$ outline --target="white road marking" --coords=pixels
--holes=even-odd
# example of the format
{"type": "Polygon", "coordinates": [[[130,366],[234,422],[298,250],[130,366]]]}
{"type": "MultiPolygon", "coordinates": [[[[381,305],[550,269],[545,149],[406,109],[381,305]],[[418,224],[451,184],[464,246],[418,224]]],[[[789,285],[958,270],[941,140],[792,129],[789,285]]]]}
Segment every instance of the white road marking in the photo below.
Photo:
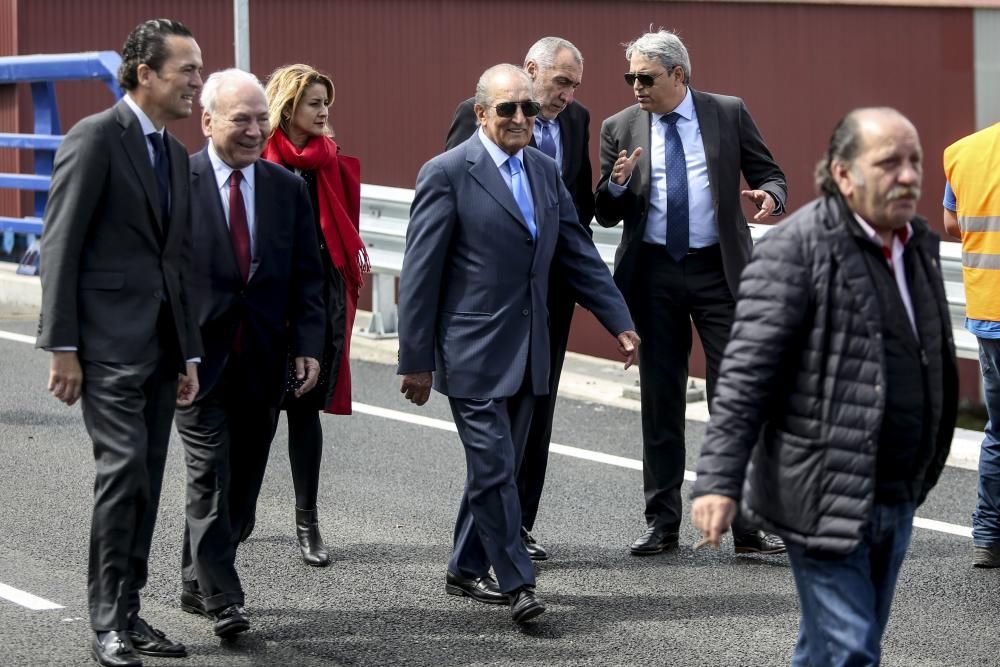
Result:
{"type": "Polygon", "coordinates": [[[21,590],[0,583],[0,597],[25,607],[32,610],[48,610],[65,608],[63,606],[21,590]]]}
{"type": "MultiPolygon", "coordinates": [[[[458,431],[453,422],[356,402],[352,405],[354,412],[454,433],[458,431]]],[[[642,470],[642,461],[590,450],[553,443],[550,444],[550,452],[567,456],[634,470],[642,470]]],[[[63,606],[28,593],[0,583],[0,597],[11,601],[32,610],[61,609],[63,606]]],[[[934,520],[915,517],[913,523],[915,527],[965,537],[971,537],[971,528],[934,520]]],[[[34,345],[36,338],[29,336],[0,330],[0,338],[34,345]]],[[[697,478],[693,471],[685,471],[684,476],[685,481],[692,482],[697,478]]]]}

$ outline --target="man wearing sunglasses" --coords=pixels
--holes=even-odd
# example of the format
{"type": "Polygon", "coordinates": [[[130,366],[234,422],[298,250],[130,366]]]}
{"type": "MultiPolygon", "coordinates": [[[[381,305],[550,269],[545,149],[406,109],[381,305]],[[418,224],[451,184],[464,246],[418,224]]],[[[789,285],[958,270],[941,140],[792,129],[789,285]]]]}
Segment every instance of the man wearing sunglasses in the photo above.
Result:
{"type": "MultiPolygon", "coordinates": [[[[749,228],[741,209],[741,196],[757,206],[756,221],[782,213],[787,191],[784,177],[740,98],[699,92],[689,87],[691,64],[685,45],[672,31],[647,32],[625,48],[630,71],[624,76],[638,102],[604,121],[601,132],[601,175],[596,196],[596,220],[609,228],[623,222],[622,241],[616,253],[615,280],[626,299],[645,343],[640,360],[646,531],[630,546],[634,556],[650,555],[677,547],[681,514],[681,487],[685,469],[685,419],[686,389],[693,319],[706,354],[709,404],[733,318],[738,280],[753,247],[749,228]],[[751,189],[740,191],[741,172],[751,189]]],[[[778,537],[736,524],[733,529],[736,553],[783,553],[784,545],[778,537]]]]}
{"type": "MultiPolygon", "coordinates": [[[[541,103],[540,111],[535,115],[530,144],[556,160],[564,183],[574,201],[580,222],[589,233],[589,225],[594,216],[594,199],[592,191],[592,170],[589,155],[589,111],[574,99],[575,91],[582,81],[583,57],[577,48],[567,40],[552,36],[540,38],[525,55],[524,69],[532,81],[533,99],[541,103]]],[[[548,552],[531,536],[545,478],[557,390],[577,298],[557,267],[550,277],[548,300],[550,323],[550,357],[549,394],[538,398],[527,441],[523,463],[518,473],[518,487],[522,510],[522,538],[532,560],[547,560],[548,552]]],[[[447,137],[446,149],[450,150],[472,136],[480,124],[474,110],[475,99],[471,98],[458,105],[447,137]]]]}
{"type": "Polygon", "coordinates": [[[486,603],[511,605],[512,620],[521,624],[546,610],[535,594],[535,572],[520,533],[522,514],[516,482],[536,398],[549,392],[550,352],[547,306],[550,267],[558,265],[574,293],[616,338],[627,368],[634,359],[639,341],[622,297],[582,225],[555,162],[530,145],[533,119],[542,106],[532,100],[531,78],[514,65],[497,65],[484,72],[477,85],[474,109],[481,129],[454,149],[428,161],[418,175],[407,234],[399,297],[399,366],[402,393],[418,406],[427,402],[432,387],[447,396],[466,455],[467,477],[454,533],[454,548],[446,576],[446,592],[486,603]]]}

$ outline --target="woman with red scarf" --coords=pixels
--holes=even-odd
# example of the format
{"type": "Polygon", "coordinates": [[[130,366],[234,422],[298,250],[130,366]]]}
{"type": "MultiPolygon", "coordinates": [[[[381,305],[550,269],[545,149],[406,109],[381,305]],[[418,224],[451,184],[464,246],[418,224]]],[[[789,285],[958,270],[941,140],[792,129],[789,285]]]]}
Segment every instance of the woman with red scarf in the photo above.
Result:
{"type": "Polygon", "coordinates": [[[352,413],[349,358],[350,340],[363,274],[370,269],[364,245],[359,235],[360,167],[358,159],[340,155],[328,124],[328,112],[335,93],[332,80],[306,64],[283,66],[272,73],[266,87],[272,132],[263,153],[265,159],[280,164],[302,176],[308,186],[315,215],[317,238],[326,269],[327,337],[318,384],[315,389],[298,399],[289,392],[284,405],[289,429],[289,453],[296,498],[296,531],[304,562],[314,566],[328,566],[331,559],[319,532],[317,501],[323,440],[319,411],[348,415],[352,413]]]}

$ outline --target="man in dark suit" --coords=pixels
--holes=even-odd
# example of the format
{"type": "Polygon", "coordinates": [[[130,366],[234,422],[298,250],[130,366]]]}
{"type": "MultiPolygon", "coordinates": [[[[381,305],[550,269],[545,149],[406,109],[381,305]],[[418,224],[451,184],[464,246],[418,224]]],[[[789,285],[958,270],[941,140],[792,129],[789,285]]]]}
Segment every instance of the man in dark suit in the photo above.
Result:
{"type": "MultiPolygon", "coordinates": [[[[532,80],[533,98],[543,105],[535,118],[530,145],[541,150],[557,162],[563,181],[575,204],[579,221],[589,234],[589,225],[594,216],[592,172],[589,154],[589,111],[574,99],[575,91],[582,81],[583,57],[573,43],[558,37],[544,37],[531,46],[525,58],[524,69],[532,80]]],[[[547,560],[548,553],[531,535],[544,483],[557,391],[577,297],[558,266],[554,265],[550,276],[547,303],[550,319],[550,369],[548,394],[537,398],[524,453],[524,459],[518,474],[518,489],[522,510],[522,538],[532,560],[547,560]]],[[[470,137],[480,125],[474,107],[474,98],[469,98],[457,107],[446,141],[446,149],[450,150],[470,137]]]]}
{"type": "Polygon", "coordinates": [[[189,404],[198,390],[197,364],[202,349],[193,315],[187,270],[190,246],[190,216],[187,152],[164,128],[167,122],[189,116],[201,83],[201,51],[187,28],[178,22],[163,19],[144,22],[131,32],[123,46],[119,82],[127,95],[112,108],[79,121],[66,136],[56,155],[42,241],[41,283],[44,296],[36,346],[52,352],[49,391],[70,406],[82,397],[83,419],[93,443],[96,473],[88,578],[93,657],[104,666],[141,666],[136,652],[167,657],[186,656],[185,646],[168,639],[139,616],[139,593],[147,580],[147,562],[157,511],[174,407],[189,404]]]}
{"type": "Polygon", "coordinates": [[[482,129],[459,146],[427,162],[418,176],[400,282],[399,313],[401,391],[418,406],[426,402],[432,386],[447,396],[466,454],[467,478],[454,533],[454,549],[446,577],[446,592],[487,603],[510,604],[513,620],[521,624],[546,610],[534,591],[534,569],[520,535],[521,511],[516,482],[535,397],[548,392],[550,367],[546,301],[550,265],[560,264],[571,287],[617,339],[628,368],[639,344],[624,302],[579,221],[556,164],[530,144],[531,120],[540,110],[532,98],[531,78],[515,65],[498,65],[484,72],[477,85],[475,111],[482,129]],[[498,581],[488,575],[491,565],[498,581]]]}
{"type": "MultiPolygon", "coordinates": [[[[758,206],[757,221],[782,212],[787,192],[785,180],[741,99],[696,91],[689,87],[690,61],[685,45],[669,30],[646,33],[625,48],[630,67],[625,77],[638,102],[604,121],[601,132],[601,176],[596,195],[596,220],[608,228],[624,222],[621,244],[616,253],[615,280],[625,297],[645,343],[640,360],[646,531],[630,547],[634,555],[651,555],[676,546],[681,516],[680,490],[685,470],[685,398],[693,319],[706,353],[709,402],[733,318],[738,281],[752,249],[750,230],[741,210],[741,195],[758,206]],[[741,172],[751,189],[741,191],[741,172]]],[[[785,547],[778,537],[741,526],[734,528],[736,553],[781,553],[785,547]]]]}
{"type": "Polygon", "coordinates": [[[281,166],[258,159],[269,131],[268,110],[263,88],[253,75],[234,68],[210,75],[202,92],[202,130],[209,141],[206,148],[190,158],[194,254],[192,281],[198,295],[197,318],[205,348],[199,393],[192,406],[177,411],[177,427],[185,446],[188,474],[186,520],[182,558],[182,609],[211,618],[215,634],[226,639],[250,628],[244,609],[244,592],[235,567],[236,546],[249,535],[285,388],[287,357],[293,356],[299,397],[315,386],[324,339],[323,273],[308,194],[303,180],[281,166]]]}

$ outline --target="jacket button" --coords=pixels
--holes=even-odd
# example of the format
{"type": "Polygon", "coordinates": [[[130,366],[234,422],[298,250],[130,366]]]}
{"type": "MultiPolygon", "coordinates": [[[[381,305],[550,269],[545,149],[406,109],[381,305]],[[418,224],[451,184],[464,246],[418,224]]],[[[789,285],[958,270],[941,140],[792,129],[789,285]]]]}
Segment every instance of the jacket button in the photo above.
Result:
{"type": "Polygon", "coordinates": [[[526,237],[525,241],[528,245],[532,244],[532,239],[529,235],[529,237],[526,237]]]}
{"type": "Polygon", "coordinates": [[[882,390],[882,386],[880,384],[876,384],[874,388],[874,389],[877,394],[881,394],[882,390]]]}
{"type": "Polygon", "coordinates": [[[154,290],[153,295],[155,299],[160,300],[161,300],[163,295],[161,290],[154,290]]]}
{"type": "Polygon", "coordinates": [[[530,312],[529,309],[526,308],[522,310],[522,315],[524,316],[528,316],[530,312]]]}

